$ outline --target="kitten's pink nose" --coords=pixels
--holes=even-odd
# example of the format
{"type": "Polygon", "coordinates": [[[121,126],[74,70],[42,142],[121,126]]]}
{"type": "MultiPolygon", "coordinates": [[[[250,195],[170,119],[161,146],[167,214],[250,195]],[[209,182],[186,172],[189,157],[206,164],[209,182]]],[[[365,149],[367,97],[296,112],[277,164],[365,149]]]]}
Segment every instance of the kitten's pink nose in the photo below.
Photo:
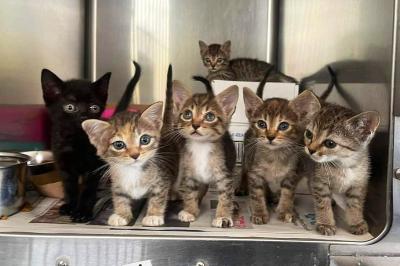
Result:
{"type": "Polygon", "coordinates": [[[141,154],[137,153],[134,153],[130,155],[130,157],[136,160],[139,156],[141,154]]]}

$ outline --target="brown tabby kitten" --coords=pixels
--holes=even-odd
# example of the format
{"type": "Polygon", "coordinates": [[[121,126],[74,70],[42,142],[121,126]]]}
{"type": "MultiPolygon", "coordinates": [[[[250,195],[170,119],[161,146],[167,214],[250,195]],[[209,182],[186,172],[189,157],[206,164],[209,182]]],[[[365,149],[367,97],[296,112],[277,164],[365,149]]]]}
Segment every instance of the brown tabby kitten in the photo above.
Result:
{"type": "Polygon", "coordinates": [[[214,227],[231,227],[233,224],[232,218],[233,204],[233,184],[232,173],[236,160],[236,156],[234,144],[227,129],[238,99],[238,86],[232,86],[215,96],[209,93],[192,95],[178,82],[174,82],[174,91],[173,95],[175,106],[176,121],[175,123],[177,131],[184,140],[180,145],[180,155],[179,174],[178,179],[180,183],[179,191],[183,200],[183,209],[179,214],[180,221],[193,222],[200,213],[199,204],[203,196],[204,187],[211,183],[216,183],[217,189],[219,193],[217,210],[215,219],[211,222],[214,227]]]}
{"type": "Polygon", "coordinates": [[[81,125],[88,135],[91,143],[97,148],[97,154],[109,164],[109,170],[112,181],[112,188],[114,208],[114,213],[110,216],[108,221],[109,225],[117,226],[128,225],[132,218],[131,203],[132,200],[142,198],[146,195],[149,195],[148,209],[146,215],[143,219],[142,224],[146,226],[159,226],[164,224],[164,215],[168,199],[171,181],[171,177],[168,173],[166,163],[159,151],[160,133],[162,126],[162,102],[156,102],[149,107],[141,114],[129,112],[119,113],[108,122],[97,120],[87,120],[81,125]]]}
{"type": "Polygon", "coordinates": [[[292,221],[294,214],[293,206],[295,189],[302,176],[297,173],[298,164],[301,162],[301,156],[304,152],[301,144],[303,139],[304,131],[304,122],[309,119],[308,114],[316,110],[319,106],[318,99],[309,91],[303,92],[294,99],[290,101],[279,98],[271,98],[264,101],[248,88],[244,88],[243,92],[246,111],[250,126],[245,135],[245,148],[243,168],[243,175],[247,176],[249,184],[251,215],[251,221],[255,224],[266,224],[269,220],[269,215],[266,200],[268,196],[272,198],[275,196],[279,197],[279,201],[277,209],[279,219],[286,222],[292,221]],[[266,195],[266,193],[271,193],[271,195],[266,195]]]}
{"type": "Polygon", "coordinates": [[[241,58],[230,59],[231,49],[231,42],[227,41],[223,44],[212,44],[208,45],[204,42],[200,40],[199,43],[201,57],[204,65],[208,70],[209,73],[207,77],[208,81],[217,80],[225,80],[248,81],[261,81],[267,72],[271,72],[268,78],[268,82],[291,82],[295,83],[297,82],[294,78],[287,76],[282,73],[275,70],[274,66],[266,62],[255,59],[241,58]]]}
{"type": "Polygon", "coordinates": [[[352,234],[363,234],[368,232],[368,225],[363,216],[364,204],[370,172],[368,145],[373,137],[380,121],[379,113],[371,111],[356,114],[351,110],[334,104],[324,103],[316,114],[313,120],[307,127],[305,134],[306,153],[317,163],[315,167],[315,174],[311,175],[310,184],[315,203],[316,219],[316,230],[323,235],[335,235],[336,229],[334,215],[332,209],[332,193],[337,193],[343,195],[346,203],[345,217],[352,234]]]}

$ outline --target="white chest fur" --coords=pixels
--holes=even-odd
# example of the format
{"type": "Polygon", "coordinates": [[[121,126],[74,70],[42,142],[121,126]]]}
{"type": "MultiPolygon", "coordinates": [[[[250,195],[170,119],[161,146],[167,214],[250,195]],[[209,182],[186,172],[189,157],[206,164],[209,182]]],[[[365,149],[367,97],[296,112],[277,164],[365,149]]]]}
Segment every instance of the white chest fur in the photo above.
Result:
{"type": "Polygon", "coordinates": [[[210,143],[198,142],[192,141],[188,143],[188,150],[191,154],[191,167],[193,170],[193,178],[203,183],[207,184],[211,182],[213,177],[209,162],[211,158],[211,153],[213,149],[214,144],[210,143]]]}
{"type": "Polygon", "coordinates": [[[358,186],[362,186],[367,184],[368,180],[368,173],[364,171],[360,171],[360,169],[348,168],[346,168],[342,170],[342,175],[337,175],[335,178],[334,183],[336,184],[333,184],[334,192],[338,193],[342,193],[346,192],[349,188],[355,185],[358,186]]]}
{"type": "Polygon", "coordinates": [[[143,179],[143,171],[142,164],[128,166],[118,166],[113,169],[111,173],[112,175],[112,180],[114,184],[118,186],[119,190],[129,195],[134,199],[139,199],[143,197],[148,193],[149,187],[143,179]]]}

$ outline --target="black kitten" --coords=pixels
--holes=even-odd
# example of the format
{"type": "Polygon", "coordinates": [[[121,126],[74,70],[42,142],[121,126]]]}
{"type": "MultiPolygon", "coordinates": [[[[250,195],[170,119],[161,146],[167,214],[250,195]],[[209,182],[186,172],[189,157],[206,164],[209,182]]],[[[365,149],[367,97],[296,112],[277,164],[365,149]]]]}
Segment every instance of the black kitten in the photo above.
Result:
{"type": "Polygon", "coordinates": [[[96,192],[100,178],[103,173],[99,169],[105,168],[104,164],[96,154],[96,150],[90,143],[87,136],[81,126],[82,121],[89,119],[99,119],[105,108],[108,94],[108,86],[111,73],[107,73],[97,81],[92,83],[85,80],[75,80],[63,81],[50,71],[43,68],[41,78],[43,93],[43,97],[49,112],[52,122],[52,149],[58,165],[63,182],[65,195],[65,203],[60,209],[60,214],[69,214],[74,222],[85,222],[92,218],[92,209],[96,200],[96,192]],[[79,183],[79,177],[82,177],[82,190],[80,190],[79,183]]]}

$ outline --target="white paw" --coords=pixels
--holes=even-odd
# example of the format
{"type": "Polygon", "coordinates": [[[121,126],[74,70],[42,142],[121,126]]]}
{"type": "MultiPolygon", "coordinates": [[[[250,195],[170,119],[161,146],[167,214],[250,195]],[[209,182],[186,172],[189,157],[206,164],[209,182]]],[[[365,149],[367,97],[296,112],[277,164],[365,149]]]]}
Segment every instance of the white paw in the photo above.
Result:
{"type": "Polygon", "coordinates": [[[114,214],[111,215],[108,220],[108,224],[112,226],[123,226],[127,225],[130,221],[130,220],[119,215],[114,213],[114,214]]]}
{"type": "Polygon", "coordinates": [[[183,210],[179,212],[178,217],[180,221],[187,222],[192,222],[196,220],[194,219],[196,219],[194,215],[186,211],[183,210]]]}
{"type": "Polygon", "coordinates": [[[212,222],[212,226],[214,227],[225,228],[232,227],[233,225],[233,221],[231,217],[216,217],[212,222]]]}
{"type": "Polygon", "coordinates": [[[162,216],[145,216],[142,221],[142,225],[147,226],[160,226],[164,224],[164,217],[162,216]]]}

